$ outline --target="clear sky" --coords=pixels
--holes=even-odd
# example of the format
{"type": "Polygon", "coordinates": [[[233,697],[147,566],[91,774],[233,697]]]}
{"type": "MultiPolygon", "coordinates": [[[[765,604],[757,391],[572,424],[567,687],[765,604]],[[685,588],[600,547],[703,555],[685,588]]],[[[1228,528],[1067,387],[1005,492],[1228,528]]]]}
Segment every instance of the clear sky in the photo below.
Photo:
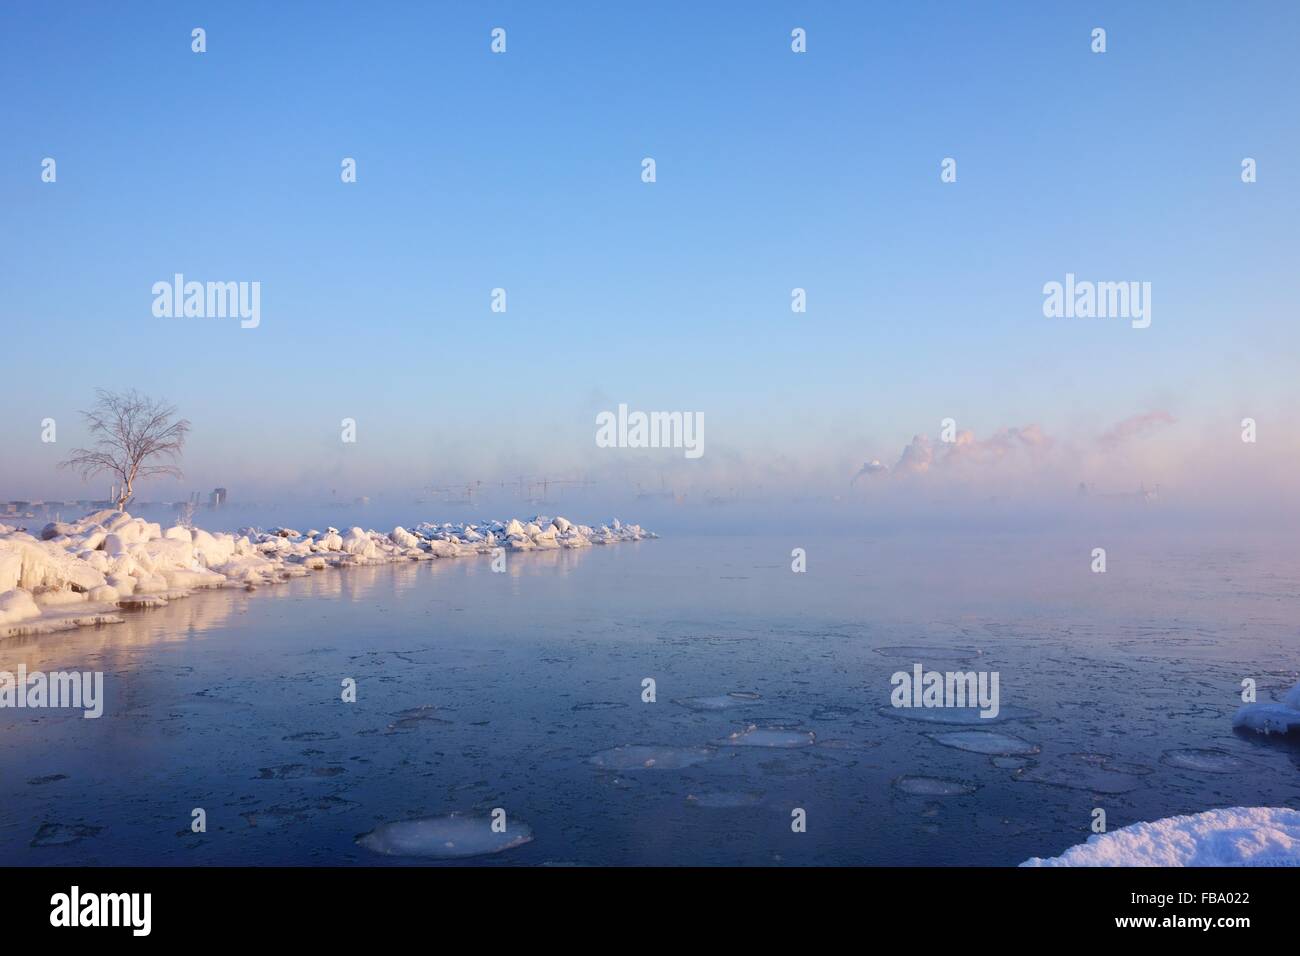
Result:
{"type": "Polygon", "coordinates": [[[1300,7],[1292,3],[53,3],[0,7],[0,349],[0,498],[78,496],[86,486],[52,465],[85,437],[76,418],[96,387],[134,387],[176,403],[193,424],[184,482],[140,490],[149,498],[223,485],[248,496],[297,488],[371,495],[472,478],[578,473],[685,488],[844,489],[863,463],[878,458],[900,482],[903,447],[951,416],[981,449],[1004,429],[1037,425],[1053,450],[1049,462],[1014,445],[1018,480],[1038,470],[1044,486],[1130,490],[1140,480],[1223,489],[1245,467],[1290,490],[1297,457],[1297,265],[1300,7]],[[706,423],[704,457],[594,447],[594,415],[624,401],[634,409],[702,412],[706,423]],[[1065,278],[1152,283],[1152,324],[1043,317],[1043,284],[1065,278]],[[261,322],[153,316],[151,285],[180,271],[189,279],[261,282],[261,322]],[[1244,462],[1239,423],[1247,415],[1261,422],[1256,458],[1244,462]],[[357,420],[357,444],[340,442],[342,418],[357,420]],[[58,442],[40,443],[43,418],[59,422],[58,442]],[[342,158],[356,158],[358,182],[340,182],[342,158]],[[489,310],[492,288],[507,289],[508,312],[489,310]],[[507,30],[507,53],[490,52],[492,28],[507,30]],[[790,311],[793,287],[807,289],[807,313],[790,311]],[[939,181],[944,157],[957,159],[957,182],[939,181]],[[207,30],[207,53],[191,52],[192,28],[207,30]],[[1257,160],[1258,182],[1242,183],[1242,158],[1257,160]],[[793,28],[807,29],[807,53],[791,52],[793,28]],[[1105,54],[1091,52],[1093,27],[1107,30],[1105,54]],[[641,182],[642,158],[655,158],[657,182],[641,182]],[[57,160],[57,182],[41,182],[43,158],[57,160]]]}

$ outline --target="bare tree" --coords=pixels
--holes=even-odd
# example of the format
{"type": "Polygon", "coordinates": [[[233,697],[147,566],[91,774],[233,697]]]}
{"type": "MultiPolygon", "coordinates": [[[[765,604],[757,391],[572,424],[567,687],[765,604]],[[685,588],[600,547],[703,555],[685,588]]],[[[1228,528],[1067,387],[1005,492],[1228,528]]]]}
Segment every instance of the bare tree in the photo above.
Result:
{"type": "Polygon", "coordinates": [[[81,413],[92,436],[97,437],[93,448],[76,448],[69,459],[60,463],[59,467],[75,469],[86,479],[105,472],[111,474],[120,484],[116,505],[121,511],[134,496],[135,480],[161,476],[183,477],[180,470],[175,464],[145,464],[152,459],[179,460],[190,425],[188,420],[176,418],[177,408],[141,395],[133,389],[120,393],[97,388],[95,408],[81,413]]]}

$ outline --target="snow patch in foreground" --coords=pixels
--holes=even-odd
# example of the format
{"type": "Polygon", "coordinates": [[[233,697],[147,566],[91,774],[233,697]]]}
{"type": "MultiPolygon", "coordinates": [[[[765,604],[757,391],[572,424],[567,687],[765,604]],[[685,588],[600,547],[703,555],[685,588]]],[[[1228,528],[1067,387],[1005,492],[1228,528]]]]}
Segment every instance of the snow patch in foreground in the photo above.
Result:
{"type": "Polygon", "coordinates": [[[1135,824],[1105,834],[1095,835],[1054,858],[1031,858],[1020,865],[1027,867],[1139,866],[1300,866],[1300,811],[1287,808],[1235,807],[1135,824]]]}

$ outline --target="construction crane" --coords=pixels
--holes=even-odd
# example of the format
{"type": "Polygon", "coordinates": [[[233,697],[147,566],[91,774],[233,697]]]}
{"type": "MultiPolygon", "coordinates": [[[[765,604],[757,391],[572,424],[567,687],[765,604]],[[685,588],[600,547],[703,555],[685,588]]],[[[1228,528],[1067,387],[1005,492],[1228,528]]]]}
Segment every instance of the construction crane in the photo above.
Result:
{"type": "Polygon", "coordinates": [[[432,493],[444,496],[442,503],[458,505],[473,505],[475,496],[479,488],[485,483],[480,480],[474,480],[461,485],[455,485],[432,487],[428,489],[432,493]],[[459,494],[459,498],[452,497],[459,494]]]}
{"type": "Polygon", "coordinates": [[[587,487],[596,484],[584,478],[574,479],[546,477],[527,477],[520,474],[514,483],[501,482],[500,487],[505,488],[513,486],[519,498],[530,504],[537,505],[554,504],[550,500],[549,495],[552,486],[567,486],[587,487]]]}
{"type": "Polygon", "coordinates": [[[636,483],[637,494],[636,495],[637,500],[648,500],[658,498],[676,500],[679,496],[671,489],[667,485],[666,478],[661,474],[661,489],[657,492],[644,490],[640,482],[636,483]]]}
{"type": "Polygon", "coordinates": [[[549,500],[550,486],[563,486],[588,487],[596,483],[585,479],[571,479],[537,478],[530,484],[528,502],[535,505],[546,505],[554,503],[549,500]],[[534,493],[540,488],[540,496],[534,493]]]}

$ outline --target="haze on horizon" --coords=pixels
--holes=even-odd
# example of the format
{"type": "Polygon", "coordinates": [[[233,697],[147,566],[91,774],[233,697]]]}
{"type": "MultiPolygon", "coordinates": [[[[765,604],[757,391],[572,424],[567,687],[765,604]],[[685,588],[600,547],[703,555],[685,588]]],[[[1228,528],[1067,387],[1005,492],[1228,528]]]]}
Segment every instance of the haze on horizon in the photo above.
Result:
{"type": "Polygon", "coordinates": [[[134,388],[174,403],[193,424],[181,481],[142,485],[141,499],[175,500],[222,485],[243,500],[422,497],[432,487],[545,476],[591,482],[590,500],[613,505],[645,493],[798,507],[813,500],[838,513],[1066,507],[1081,484],[1094,497],[1156,488],[1189,513],[1251,511],[1292,522],[1300,514],[1294,278],[1300,193],[1287,167],[1300,136],[1290,119],[1300,71],[1290,49],[1300,11],[1190,4],[1172,32],[1165,14],[1111,4],[1084,11],[1015,4],[1015,23],[937,3],[839,9],[758,7],[744,16],[668,3],[649,21],[636,10],[414,9],[330,23],[295,5],[192,10],[145,4],[0,11],[0,93],[10,146],[0,158],[8,227],[2,235],[6,369],[0,384],[0,499],[100,497],[104,491],[54,467],[84,436],[78,417],[97,387],[134,388]],[[595,447],[595,415],[619,406],[703,414],[705,453],[595,447]],[[1152,323],[1044,317],[1043,285],[1066,277],[1152,283],[1152,323]],[[153,316],[151,286],[178,273],[199,281],[259,281],[261,322],[153,316]],[[1108,29],[1109,51],[1094,56],[1086,39],[1097,23],[1108,29]],[[488,52],[491,27],[509,30],[509,53],[488,52]],[[808,30],[809,53],[791,55],[789,30],[808,30]],[[191,53],[189,30],[202,22],[209,50],[191,53]],[[57,158],[57,183],[41,182],[41,158],[57,158]],[[342,158],[356,158],[357,183],[339,181],[342,158]],[[1258,182],[1241,182],[1242,157],[1258,161],[1258,182]],[[943,158],[957,158],[957,182],[939,181],[943,158]],[[807,312],[791,312],[793,288],[807,290],[807,312]],[[656,159],[657,181],[641,182],[642,158],[656,159]],[[356,421],[357,442],[340,442],[341,420],[356,421]],[[509,292],[504,314],[489,308],[494,288],[509,292]],[[1257,442],[1241,441],[1244,418],[1258,422],[1257,442]],[[43,420],[57,421],[58,441],[41,442],[43,420]]]}

